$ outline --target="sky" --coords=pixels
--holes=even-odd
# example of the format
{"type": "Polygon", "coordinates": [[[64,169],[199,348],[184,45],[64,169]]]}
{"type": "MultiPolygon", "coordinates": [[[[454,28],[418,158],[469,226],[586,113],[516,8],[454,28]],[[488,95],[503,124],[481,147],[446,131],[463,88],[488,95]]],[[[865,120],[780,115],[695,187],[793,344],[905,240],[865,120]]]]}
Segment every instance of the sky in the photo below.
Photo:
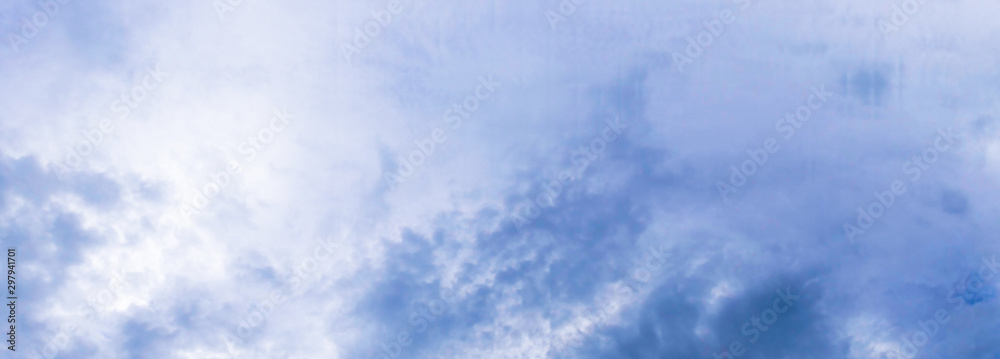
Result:
{"type": "Polygon", "coordinates": [[[1000,4],[969,0],[785,1],[744,0],[334,1],[205,0],[137,1],[10,0],[0,4],[0,169],[0,241],[8,252],[8,283],[17,287],[4,358],[635,358],[1000,358],[1000,260],[1000,60],[1000,4]]]}

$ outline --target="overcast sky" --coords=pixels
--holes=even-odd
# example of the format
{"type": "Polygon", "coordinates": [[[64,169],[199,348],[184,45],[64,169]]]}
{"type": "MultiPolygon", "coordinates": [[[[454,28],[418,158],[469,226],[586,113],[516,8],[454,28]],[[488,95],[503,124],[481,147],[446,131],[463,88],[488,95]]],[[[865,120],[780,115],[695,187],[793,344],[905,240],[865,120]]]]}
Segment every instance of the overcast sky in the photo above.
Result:
{"type": "Polygon", "coordinates": [[[1000,60],[1000,5],[986,1],[773,1],[753,0],[610,1],[596,0],[480,1],[366,0],[362,1],[240,0],[115,1],[16,0],[0,3],[4,42],[0,51],[0,243],[17,251],[17,348],[3,357],[45,358],[998,358],[1000,239],[1000,60]]]}

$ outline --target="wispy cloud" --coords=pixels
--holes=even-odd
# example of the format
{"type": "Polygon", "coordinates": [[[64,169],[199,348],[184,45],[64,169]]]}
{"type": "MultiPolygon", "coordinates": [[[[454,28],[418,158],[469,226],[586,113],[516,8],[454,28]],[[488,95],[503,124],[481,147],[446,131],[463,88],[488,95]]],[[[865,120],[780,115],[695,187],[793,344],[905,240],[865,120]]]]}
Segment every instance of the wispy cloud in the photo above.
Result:
{"type": "Polygon", "coordinates": [[[312,1],[38,2],[19,0],[0,4],[0,21],[8,40],[0,62],[0,242],[19,253],[17,350],[41,358],[403,358],[577,358],[990,357],[1000,354],[992,331],[1000,322],[991,271],[996,245],[1000,151],[996,79],[996,5],[985,2],[770,2],[738,0],[659,2],[552,0],[537,2],[312,1]]]}

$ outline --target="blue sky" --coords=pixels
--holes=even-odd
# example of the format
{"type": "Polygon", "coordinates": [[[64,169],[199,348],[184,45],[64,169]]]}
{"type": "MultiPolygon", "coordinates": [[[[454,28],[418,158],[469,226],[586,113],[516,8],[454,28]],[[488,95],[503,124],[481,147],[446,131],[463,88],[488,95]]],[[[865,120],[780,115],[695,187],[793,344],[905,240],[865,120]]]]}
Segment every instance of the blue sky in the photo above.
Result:
{"type": "Polygon", "coordinates": [[[0,5],[5,40],[0,55],[0,243],[18,250],[17,352],[4,354],[34,358],[998,358],[1000,242],[1000,145],[997,5],[971,1],[651,1],[547,0],[530,2],[316,1],[34,2],[16,0],[0,5]]]}

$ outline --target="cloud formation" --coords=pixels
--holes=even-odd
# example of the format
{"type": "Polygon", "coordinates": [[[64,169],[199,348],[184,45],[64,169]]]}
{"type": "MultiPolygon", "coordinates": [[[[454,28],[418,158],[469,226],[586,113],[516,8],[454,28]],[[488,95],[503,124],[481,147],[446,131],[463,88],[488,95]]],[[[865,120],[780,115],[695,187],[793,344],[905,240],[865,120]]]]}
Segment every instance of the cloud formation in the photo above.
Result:
{"type": "Polygon", "coordinates": [[[0,54],[0,240],[19,254],[18,353],[27,358],[767,358],[804,357],[835,358],[992,357],[1000,354],[996,270],[1000,167],[997,95],[998,6],[983,2],[766,2],[753,0],[604,2],[595,0],[546,0],[538,2],[315,1],[35,2],[17,0],[0,5],[7,42],[0,54]]]}

